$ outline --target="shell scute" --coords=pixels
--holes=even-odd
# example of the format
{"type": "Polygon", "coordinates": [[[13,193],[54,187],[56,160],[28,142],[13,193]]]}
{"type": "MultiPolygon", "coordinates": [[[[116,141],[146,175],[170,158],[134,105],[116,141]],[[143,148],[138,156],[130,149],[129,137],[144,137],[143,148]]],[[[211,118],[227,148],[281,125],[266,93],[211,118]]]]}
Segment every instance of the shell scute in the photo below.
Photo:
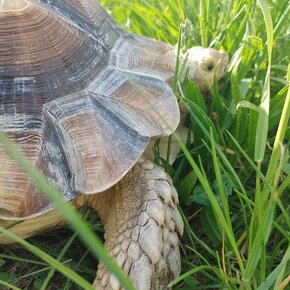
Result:
{"type": "MultiPolygon", "coordinates": [[[[80,194],[96,193],[105,190],[120,180],[139,159],[147,145],[151,136],[168,135],[178,126],[179,112],[175,96],[166,82],[157,75],[142,72],[111,62],[115,58],[117,41],[125,34],[94,0],[54,1],[24,1],[30,5],[20,10],[16,8],[12,11],[0,11],[0,130],[6,133],[15,142],[19,149],[58,189],[67,200],[72,200],[80,194]]],[[[17,167],[16,162],[0,147],[0,219],[18,219],[29,218],[49,210],[54,207],[31,182],[27,176],[17,167]]]]}

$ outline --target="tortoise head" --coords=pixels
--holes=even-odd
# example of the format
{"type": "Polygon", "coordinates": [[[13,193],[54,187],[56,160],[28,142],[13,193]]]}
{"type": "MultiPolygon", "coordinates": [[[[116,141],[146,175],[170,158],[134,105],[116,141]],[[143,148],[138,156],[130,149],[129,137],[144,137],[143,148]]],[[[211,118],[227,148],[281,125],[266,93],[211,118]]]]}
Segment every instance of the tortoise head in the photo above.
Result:
{"type": "Polygon", "coordinates": [[[217,50],[212,48],[194,47],[187,51],[188,56],[188,60],[187,64],[190,66],[188,78],[191,81],[199,87],[201,91],[205,91],[209,90],[212,86],[214,82],[214,77],[215,75],[218,81],[224,77],[227,71],[228,61],[228,55],[226,52],[217,50]]]}

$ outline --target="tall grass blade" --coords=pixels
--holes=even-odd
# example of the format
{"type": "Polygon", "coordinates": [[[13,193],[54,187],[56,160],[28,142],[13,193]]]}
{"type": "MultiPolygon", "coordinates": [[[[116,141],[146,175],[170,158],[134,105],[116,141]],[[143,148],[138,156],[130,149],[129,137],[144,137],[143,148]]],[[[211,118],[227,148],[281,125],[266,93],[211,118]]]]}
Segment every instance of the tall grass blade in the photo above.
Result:
{"type": "Polygon", "coordinates": [[[268,129],[269,105],[270,101],[270,78],[272,59],[273,35],[273,27],[272,20],[268,4],[266,0],[258,0],[258,2],[262,11],[266,28],[267,34],[268,59],[268,65],[267,72],[263,89],[262,98],[261,103],[259,109],[259,114],[257,128],[255,144],[255,160],[261,163],[264,158],[265,150],[266,148],[268,129]]]}
{"type": "MultiPolygon", "coordinates": [[[[281,144],[283,141],[287,128],[289,120],[290,114],[290,86],[289,84],[288,89],[288,90],[285,101],[281,116],[280,121],[277,132],[273,148],[273,150],[269,164],[266,176],[267,181],[270,182],[274,176],[280,154],[280,148],[281,144]]],[[[289,83],[290,81],[290,65],[289,63],[287,74],[287,79],[289,83]]]]}
{"type": "Polygon", "coordinates": [[[236,242],[232,234],[231,226],[227,224],[227,222],[222,211],[218,202],[212,190],[208,181],[199,168],[196,163],[191,156],[189,152],[177,134],[174,133],[175,137],[188,161],[192,167],[193,170],[196,174],[201,184],[207,193],[214,211],[226,234],[232,247],[233,251],[234,252],[241,271],[243,274],[244,272],[244,267],[243,262],[236,244],[236,242]]]}

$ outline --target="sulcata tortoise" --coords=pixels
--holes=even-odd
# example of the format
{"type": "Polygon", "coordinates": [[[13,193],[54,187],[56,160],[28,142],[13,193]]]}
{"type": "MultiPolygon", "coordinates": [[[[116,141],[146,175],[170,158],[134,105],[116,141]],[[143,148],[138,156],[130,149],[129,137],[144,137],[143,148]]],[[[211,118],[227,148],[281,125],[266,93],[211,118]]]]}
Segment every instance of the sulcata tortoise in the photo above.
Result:
{"type": "MultiPolygon", "coordinates": [[[[127,33],[118,26],[99,4],[92,0],[0,0],[0,130],[8,135],[17,145],[19,149],[58,189],[66,199],[77,209],[86,205],[96,209],[104,225],[105,231],[105,246],[132,281],[137,289],[158,289],[180,274],[180,260],[178,234],[182,234],[184,224],[176,207],[178,198],[169,176],[159,167],[141,157],[151,137],[168,135],[177,127],[180,117],[177,101],[167,81],[174,75],[176,53],[172,46],[127,33]]],[[[14,160],[0,147],[0,225],[8,227],[18,221],[24,221],[9,229],[23,238],[65,225],[63,217],[17,166],[14,160]]],[[[190,79],[203,89],[212,84],[215,64],[221,63],[215,71],[219,79],[224,75],[227,58],[226,54],[212,49],[193,48],[189,51],[190,79]]],[[[119,282],[100,263],[94,285],[96,289],[121,289],[119,282]]],[[[13,242],[0,235],[0,243],[7,244],[13,242]]]]}

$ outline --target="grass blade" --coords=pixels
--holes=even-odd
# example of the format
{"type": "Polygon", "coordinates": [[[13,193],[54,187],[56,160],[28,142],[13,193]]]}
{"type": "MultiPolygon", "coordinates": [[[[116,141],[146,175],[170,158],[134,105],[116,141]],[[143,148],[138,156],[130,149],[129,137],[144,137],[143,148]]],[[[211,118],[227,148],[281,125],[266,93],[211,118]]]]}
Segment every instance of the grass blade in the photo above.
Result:
{"type": "MultiPolygon", "coordinates": [[[[275,172],[280,154],[280,145],[283,141],[288,124],[290,115],[290,86],[288,86],[288,90],[283,109],[280,120],[274,144],[273,149],[266,176],[267,181],[270,183],[275,173],[275,172]]],[[[288,67],[287,78],[288,82],[290,82],[290,63],[288,67]]]]}
{"type": "Polygon", "coordinates": [[[86,223],[68,203],[63,199],[59,193],[48,181],[39,171],[32,167],[29,163],[18,151],[15,145],[6,137],[4,133],[0,132],[0,142],[8,154],[14,158],[20,168],[31,178],[33,182],[55,205],[62,213],[65,218],[71,225],[73,229],[77,232],[79,236],[83,241],[91,250],[95,255],[101,259],[108,269],[109,271],[113,272],[123,286],[128,290],[134,290],[133,286],[123,272],[116,264],[106,251],[102,243],[96,235],[91,231],[89,227],[86,223]]]}
{"type": "Polygon", "coordinates": [[[274,283],[276,279],[283,270],[284,272],[284,268],[286,267],[290,260],[290,246],[289,246],[280,264],[276,267],[274,271],[272,271],[270,275],[266,278],[264,283],[260,283],[262,284],[256,289],[259,290],[264,290],[273,289],[272,286],[274,283]]]}
{"type": "Polygon", "coordinates": [[[263,161],[265,152],[267,140],[268,128],[269,107],[270,101],[270,78],[272,59],[273,35],[273,27],[272,20],[270,12],[269,7],[266,1],[262,0],[257,0],[261,8],[264,18],[267,34],[268,58],[268,65],[266,77],[264,85],[261,103],[259,109],[259,114],[257,127],[255,147],[255,159],[258,163],[263,161]]]}
{"type": "Polygon", "coordinates": [[[202,266],[195,267],[195,268],[183,274],[179,277],[172,281],[168,284],[168,287],[171,287],[175,285],[179,282],[184,280],[186,278],[192,275],[193,274],[206,269],[209,270],[217,270],[214,267],[206,265],[202,265],[202,266]]]}
{"type": "MultiPolygon", "coordinates": [[[[57,258],[58,261],[61,261],[66,252],[71,245],[75,239],[77,235],[75,232],[70,239],[65,245],[60,253],[57,258]]],[[[53,276],[55,272],[55,268],[52,268],[49,272],[46,278],[43,283],[43,284],[40,290],[44,290],[47,289],[48,285],[48,284],[50,280],[53,276]]]]}
{"type": "Polygon", "coordinates": [[[88,290],[92,290],[94,289],[89,282],[88,282],[76,273],[69,268],[65,266],[60,262],[44,252],[26,241],[20,238],[14,234],[2,227],[0,227],[0,233],[1,233],[7,236],[16,242],[20,244],[38,257],[52,266],[64,275],[66,276],[84,289],[88,290]]]}
{"type": "Polygon", "coordinates": [[[0,285],[2,285],[6,287],[7,287],[7,289],[17,290],[21,290],[21,289],[4,281],[2,280],[0,280],[0,285]]]}

